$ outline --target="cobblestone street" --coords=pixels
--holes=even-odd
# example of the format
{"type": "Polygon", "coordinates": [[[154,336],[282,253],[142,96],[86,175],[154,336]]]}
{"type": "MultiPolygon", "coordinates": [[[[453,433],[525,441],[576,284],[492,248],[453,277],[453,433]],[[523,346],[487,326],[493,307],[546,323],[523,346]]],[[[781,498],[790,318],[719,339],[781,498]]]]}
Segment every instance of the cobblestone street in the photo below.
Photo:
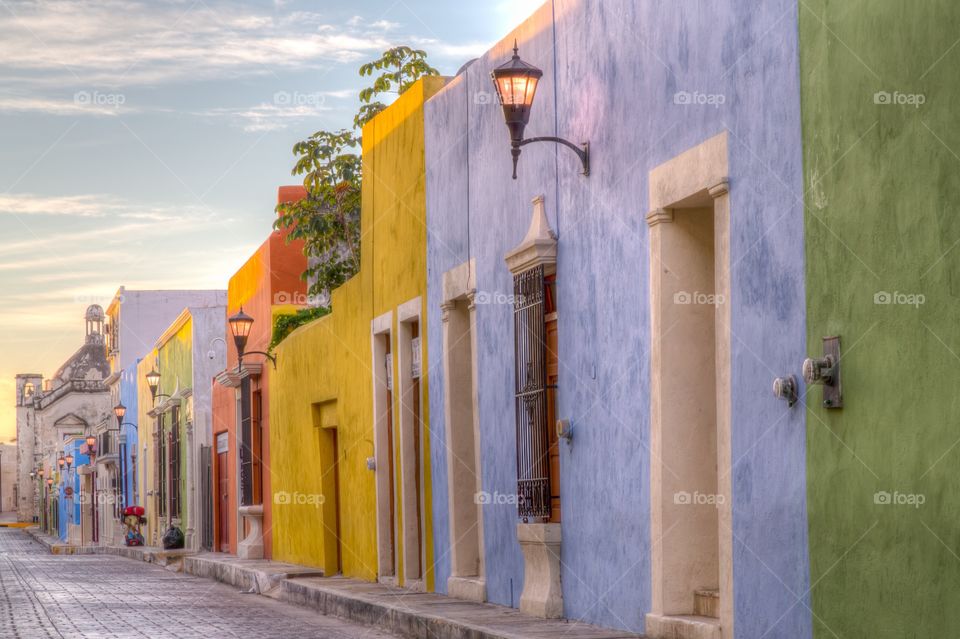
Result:
{"type": "Polygon", "coordinates": [[[158,566],[106,555],[52,555],[22,530],[0,528],[0,635],[3,639],[167,637],[220,639],[230,637],[254,638],[271,637],[357,638],[378,639],[393,637],[386,633],[259,596],[243,594],[232,588],[210,580],[173,573],[158,566]]]}

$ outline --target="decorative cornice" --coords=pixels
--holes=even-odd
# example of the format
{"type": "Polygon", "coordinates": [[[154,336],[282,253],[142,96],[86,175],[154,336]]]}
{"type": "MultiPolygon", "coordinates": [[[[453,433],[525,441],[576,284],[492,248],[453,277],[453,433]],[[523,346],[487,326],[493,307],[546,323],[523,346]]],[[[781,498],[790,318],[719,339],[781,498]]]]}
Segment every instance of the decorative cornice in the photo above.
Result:
{"type": "Polygon", "coordinates": [[[456,306],[456,302],[452,300],[446,301],[440,303],[441,312],[441,316],[442,322],[446,323],[449,322],[449,317],[450,313],[454,310],[456,306]]]}
{"type": "Polygon", "coordinates": [[[506,254],[505,261],[510,271],[515,274],[527,271],[540,265],[544,265],[546,274],[555,270],[557,259],[557,241],[556,236],[550,227],[545,213],[544,196],[540,195],[532,199],[533,211],[530,225],[525,237],[520,244],[506,254]]]}
{"type": "Polygon", "coordinates": [[[651,227],[661,223],[672,223],[674,220],[674,215],[671,209],[658,208],[651,211],[646,214],[646,223],[651,227]]]}
{"type": "Polygon", "coordinates": [[[711,197],[715,199],[729,192],[729,180],[726,176],[718,180],[714,185],[708,188],[708,191],[711,197]]]}

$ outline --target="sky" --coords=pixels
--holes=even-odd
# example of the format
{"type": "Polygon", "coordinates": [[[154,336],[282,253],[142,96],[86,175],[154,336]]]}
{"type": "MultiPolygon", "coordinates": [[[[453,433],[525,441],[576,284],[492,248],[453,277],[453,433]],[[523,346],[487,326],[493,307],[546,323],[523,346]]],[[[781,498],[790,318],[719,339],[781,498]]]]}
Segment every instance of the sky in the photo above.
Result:
{"type": "Polygon", "coordinates": [[[542,0],[324,0],[320,1],[112,0],[26,1],[0,0],[0,443],[15,437],[14,376],[18,373],[52,374],[83,342],[83,312],[90,303],[106,307],[118,288],[225,288],[229,277],[270,233],[278,185],[298,183],[291,174],[293,144],[318,130],[350,128],[364,80],[356,69],[391,46],[404,44],[427,50],[431,64],[451,76],[465,63],[483,52],[542,4],[542,0]]]}

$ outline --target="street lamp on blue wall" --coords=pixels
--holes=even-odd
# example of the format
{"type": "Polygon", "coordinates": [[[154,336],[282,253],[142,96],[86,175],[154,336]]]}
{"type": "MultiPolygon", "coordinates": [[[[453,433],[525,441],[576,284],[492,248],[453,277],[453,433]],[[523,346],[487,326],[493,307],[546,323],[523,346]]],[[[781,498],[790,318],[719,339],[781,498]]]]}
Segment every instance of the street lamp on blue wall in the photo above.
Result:
{"type": "Polygon", "coordinates": [[[121,495],[121,509],[128,507],[126,490],[127,478],[127,453],[125,437],[122,433],[122,428],[125,425],[137,428],[137,425],[132,423],[123,421],[126,411],[126,407],[121,402],[113,408],[117,421],[118,443],[118,458],[120,469],[121,495]]]}
{"type": "Polygon", "coordinates": [[[574,151],[581,161],[583,168],[583,175],[588,176],[590,172],[590,145],[588,141],[579,146],[567,140],[557,137],[539,137],[523,139],[524,128],[528,123],[539,80],[543,74],[542,70],[524,61],[519,57],[518,48],[515,41],[514,54],[510,60],[493,70],[491,74],[511,138],[513,163],[513,179],[517,179],[516,169],[522,146],[536,142],[552,142],[566,146],[574,151]]]}

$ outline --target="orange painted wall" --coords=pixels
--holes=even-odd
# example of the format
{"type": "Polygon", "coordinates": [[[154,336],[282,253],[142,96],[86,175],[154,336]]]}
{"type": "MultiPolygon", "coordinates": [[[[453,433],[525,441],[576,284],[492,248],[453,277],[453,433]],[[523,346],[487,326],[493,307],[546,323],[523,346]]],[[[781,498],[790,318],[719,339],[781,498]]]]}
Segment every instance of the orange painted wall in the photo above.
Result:
{"type": "MultiPolygon", "coordinates": [[[[303,252],[303,241],[286,242],[287,232],[274,231],[249,259],[229,280],[227,316],[235,314],[241,308],[255,320],[246,347],[247,351],[267,351],[272,337],[273,316],[282,313],[289,313],[304,304],[307,294],[307,284],[300,278],[308,264],[303,252]]],[[[226,431],[230,442],[228,475],[229,479],[229,530],[230,552],[236,554],[238,541],[236,526],[239,499],[238,436],[236,408],[236,389],[213,382],[213,423],[214,443],[217,434],[226,431]]],[[[262,444],[264,531],[263,539],[265,558],[272,558],[272,506],[273,500],[269,444],[269,376],[272,370],[271,363],[260,355],[252,355],[244,361],[263,362],[261,377],[252,379],[251,392],[262,391],[262,444]]],[[[279,188],[278,201],[296,201],[306,196],[303,186],[285,186],[279,188]]],[[[227,342],[227,370],[233,370],[237,364],[237,355],[228,325],[224,325],[224,338],[227,342]]],[[[214,445],[214,473],[216,469],[216,450],[214,445]]],[[[219,525],[218,515],[214,520],[219,525]]]]}

